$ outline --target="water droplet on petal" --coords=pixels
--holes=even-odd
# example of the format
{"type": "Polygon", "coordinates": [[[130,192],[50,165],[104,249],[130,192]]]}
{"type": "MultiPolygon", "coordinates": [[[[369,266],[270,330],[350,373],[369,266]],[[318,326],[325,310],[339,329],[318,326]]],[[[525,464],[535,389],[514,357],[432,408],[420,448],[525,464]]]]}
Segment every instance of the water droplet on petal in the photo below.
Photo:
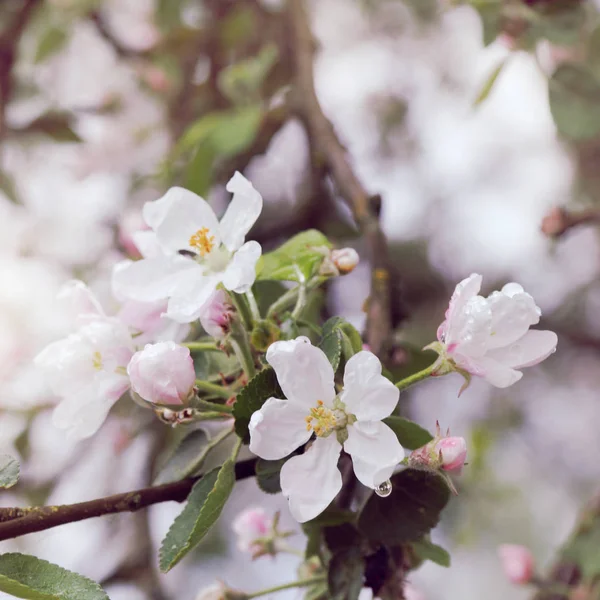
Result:
{"type": "Polygon", "coordinates": [[[375,492],[378,496],[383,497],[388,497],[392,492],[392,484],[390,480],[388,479],[375,488],[375,492]]]}

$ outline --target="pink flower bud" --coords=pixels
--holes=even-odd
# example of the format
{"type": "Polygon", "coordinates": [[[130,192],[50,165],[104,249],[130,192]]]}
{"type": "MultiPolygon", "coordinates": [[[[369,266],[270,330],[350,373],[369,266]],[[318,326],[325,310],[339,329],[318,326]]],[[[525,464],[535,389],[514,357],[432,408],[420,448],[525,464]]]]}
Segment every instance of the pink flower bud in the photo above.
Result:
{"type": "Polygon", "coordinates": [[[233,523],[232,527],[238,538],[238,547],[241,551],[255,554],[257,550],[261,550],[261,544],[257,544],[257,538],[264,538],[269,535],[272,528],[272,519],[270,519],[262,508],[254,507],[242,511],[236,518],[233,523]]]}
{"type": "Polygon", "coordinates": [[[204,311],[200,316],[201,325],[208,334],[217,339],[223,339],[229,332],[231,319],[235,310],[227,294],[224,290],[220,289],[213,293],[204,311]]]}
{"type": "Polygon", "coordinates": [[[134,354],[127,368],[133,391],[149,402],[170,405],[180,405],[185,403],[191,394],[195,383],[195,373],[194,366],[189,349],[172,342],[162,342],[155,344],[147,344],[143,350],[134,354]]]}
{"type": "Polygon", "coordinates": [[[359,262],[359,255],[353,248],[348,247],[340,249],[331,250],[331,259],[333,263],[338,270],[340,274],[346,274],[352,272],[359,262]]]}
{"type": "Polygon", "coordinates": [[[441,466],[442,470],[460,472],[465,462],[467,451],[467,447],[465,439],[461,437],[445,437],[438,441],[436,445],[436,451],[441,454],[442,461],[441,466]]]}
{"type": "Polygon", "coordinates": [[[534,573],[534,561],[531,553],[525,546],[505,544],[498,547],[498,554],[500,558],[505,575],[511,583],[522,585],[530,582],[534,573]]]}

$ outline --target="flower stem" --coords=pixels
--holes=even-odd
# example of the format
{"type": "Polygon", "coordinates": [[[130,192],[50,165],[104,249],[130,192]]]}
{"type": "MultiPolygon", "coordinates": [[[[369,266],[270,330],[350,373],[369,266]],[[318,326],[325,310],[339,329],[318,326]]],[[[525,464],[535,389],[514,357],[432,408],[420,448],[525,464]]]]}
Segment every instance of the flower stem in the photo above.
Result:
{"type": "MultiPolygon", "coordinates": [[[[283,313],[291,307],[297,300],[300,290],[300,284],[288,290],[272,304],[268,311],[267,318],[272,318],[277,315],[283,313]]],[[[313,276],[305,285],[306,293],[324,282],[327,278],[320,276],[313,276]]]]}
{"type": "Polygon", "coordinates": [[[223,398],[228,399],[232,396],[231,392],[227,389],[217,384],[202,380],[197,379],[195,382],[195,387],[198,389],[223,398]]]}
{"type": "Polygon", "coordinates": [[[233,412],[233,408],[231,406],[223,404],[215,403],[201,399],[197,399],[195,404],[196,408],[205,410],[231,414],[233,412]]]}
{"type": "Polygon", "coordinates": [[[238,360],[249,380],[255,375],[256,371],[254,360],[247,333],[242,324],[238,319],[233,319],[231,325],[230,342],[238,360]]]}
{"type": "Polygon", "coordinates": [[[326,581],[326,576],[321,576],[319,577],[315,577],[303,579],[269,588],[253,593],[246,595],[246,599],[248,600],[262,596],[279,591],[300,587],[307,587],[316,583],[321,583],[326,581]]]}
{"type": "Polygon", "coordinates": [[[296,304],[292,313],[292,318],[297,319],[300,315],[306,304],[307,294],[307,289],[306,283],[303,277],[300,280],[298,291],[298,296],[296,304]]]}
{"type": "Polygon", "coordinates": [[[185,342],[180,345],[182,345],[188,348],[193,352],[208,351],[221,351],[214,342],[185,342]]]}
{"type": "Polygon", "coordinates": [[[261,320],[261,316],[257,301],[251,289],[246,292],[246,298],[254,321],[257,322],[261,320]]]}
{"type": "Polygon", "coordinates": [[[431,376],[435,370],[439,366],[436,360],[431,365],[426,368],[403,379],[395,384],[398,389],[402,390],[407,388],[410,386],[431,376]]]}
{"type": "Polygon", "coordinates": [[[244,295],[232,292],[230,295],[234,304],[236,309],[240,316],[245,329],[249,331],[253,328],[253,324],[254,320],[247,300],[244,295]]]}

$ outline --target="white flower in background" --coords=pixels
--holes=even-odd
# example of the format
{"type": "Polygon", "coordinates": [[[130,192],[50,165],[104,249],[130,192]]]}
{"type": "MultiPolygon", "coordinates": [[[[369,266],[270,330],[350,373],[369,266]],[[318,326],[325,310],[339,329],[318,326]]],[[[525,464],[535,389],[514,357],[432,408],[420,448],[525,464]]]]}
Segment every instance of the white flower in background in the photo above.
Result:
{"type": "Polygon", "coordinates": [[[273,520],[268,516],[265,510],[259,507],[255,507],[244,510],[237,516],[233,522],[232,527],[237,536],[237,546],[240,551],[254,554],[259,552],[263,549],[264,543],[262,543],[261,538],[266,538],[271,532],[273,524],[273,520]]]}
{"type": "Polygon", "coordinates": [[[250,451],[267,460],[281,459],[308,441],[314,432],[316,439],[305,453],[291,458],[282,467],[280,480],[283,494],[288,498],[291,514],[300,522],[308,521],[322,512],[341,489],[342,479],[337,464],[342,448],[352,457],[354,472],[361,483],[373,489],[388,479],[404,456],[403,450],[394,432],[380,420],[390,415],[398,402],[399,390],[381,374],[381,364],[375,355],[366,351],[359,352],[347,362],[344,375],[344,390],[338,395],[335,390],[333,370],[325,354],[304,336],[294,340],[277,342],[269,347],[266,358],[273,367],[287,400],[269,398],[260,410],[253,414],[250,423],[250,451]]]}
{"type": "Polygon", "coordinates": [[[529,549],[521,545],[503,544],[498,547],[498,555],[501,561],[503,570],[505,575],[510,582],[517,585],[523,585],[529,583],[534,575],[535,568],[534,559],[529,549]]]}
{"type": "Polygon", "coordinates": [[[171,405],[181,405],[186,403],[192,394],[195,382],[195,372],[194,365],[189,349],[169,341],[146,345],[144,349],[134,354],[127,367],[127,373],[130,379],[132,390],[148,402],[171,405]]]}
{"type": "Polygon", "coordinates": [[[117,295],[139,301],[150,302],[168,298],[167,316],[181,323],[191,322],[199,317],[219,284],[236,293],[243,293],[249,290],[256,278],[256,264],[261,254],[261,246],[254,241],[244,243],[245,237],[262,211],[262,198],[247,179],[237,172],[227,185],[227,190],[233,193],[233,198],[220,224],[208,203],[194,193],[178,187],[172,188],[161,199],[144,205],[144,219],[152,231],[145,233],[155,237],[160,249],[157,255],[116,267],[113,276],[113,287],[117,295]]]}
{"type": "Polygon", "coordinates": [[[220,289],[214,292],[208,302],[199,318],[202,326],[208,334],[217,339],[222,339],[229,333],[231,320],[235,310],[230,298],[224,290],[220,289]]]}
{"type": "Polygon", "coordinates": [[[129,387],[126,367],[133,353],[133,343],[127,327],[117,319],[105,315],[96,299],[82,282],[69,282],[60,293],[61,299],[72,303],[77,331],[66,338],[50,344],[36,356],[34,362],[44,375],[53,393],[63,398],[53,412],[54,425],[65,430],[70,439],[82,439],[93,435],[103,423],[111,407],[129,387]]]}
{"type": "Polygon", "coordinates": [[[226,600],[228,588],[221,582],[215,582],[215,583],[201,590],[196,596],[196,600],[226,600]]]}
{"type": "Polygon", "coordinates": [[[522,374],[518,369],[536,365],[556,350],[557,336],[552,331],[529,330],[530,326],[538,324],[541,313],[533,298],[517,283],[510,283],[504,286],[501,291],[495,291],[486,298],[478,295],[482,281],[481,275],[473,274],[457,285],[450,301],[445,320],[439,327],[437,335],[439,342],[430,346],[439,353],[447,370],[459,370],[465,374],[483,377],[493,385],[500,388],[508,387],[521,379],[522,374]]]}

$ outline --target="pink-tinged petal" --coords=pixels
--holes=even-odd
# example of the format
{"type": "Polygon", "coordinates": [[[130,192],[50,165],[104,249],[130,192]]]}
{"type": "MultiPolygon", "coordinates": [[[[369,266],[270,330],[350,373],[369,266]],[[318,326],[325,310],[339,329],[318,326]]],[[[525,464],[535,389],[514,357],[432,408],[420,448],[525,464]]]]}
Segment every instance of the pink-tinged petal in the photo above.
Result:
{"type": "Polygon", "coordinates": [[[505,365],[490,357],[486,356],[477,360],[477,373],[470,372],[484,377],[491,385],[500,388],[505,388],[510,386],[519,381],[523,376],[522,372],[513,369],[505,365]]]}
{"type": "Polygon", "coordinates": [[[492,314],[487,300],[479,295],[469,299],[464,305],[461,313],[456,315],[453,321],[449,321],[449,327],[446,337],[446,343],[451,354],[455,347],[458,352],[473,357],[483,356],[487,349],[490,336],[492,314]]]}
{"type": "Polygon", "coordinates": [[[325,438],[317,438],[308,450],[302,455],[293,457],[283,465],[280,475],[280,481],[283,495],[288,499],[291,514],[297,521],[301,523],[311,520],[323,512],[335,497],[342,487],[342,477],[337,464],[342,447],[333,434],[325,438]]]}
{"type": "Polygon", "coordinates": [[[222,242],[231,252],[238,250],[244,242],[246,236],[258,218],[262,210],[263,200],[260,194],[244,176],[237,171],[226,186],[228,192],[233,193],[233,197],[221,221],[219,230],[222,242]]]}
{"type": "Polygon", "coordinates": [[[76,322],[83,324],[87,321],[105,317],[105,314],[99,302],[89,288],[84,282],[77,280],[71,280],[62,286],[57,297],[60,302],[66,305],[73,316],[76,322]]]}
{"type": "Polygon", "coordinates": [[[381,374],[381,363],[375,355],[367,351],[361,351],[350,358],[346,365],[344,375],[344,390],[341,396],[341,400],[346,406],[347,412],[355,415],[358,420],[377,421],[389,416],[394,409],[398,401],[400,392],[396,386],[381,374]]]}
{"type": "Polygon", "coordinates": [[[438,453],[441,452],[442,460],[442,469],[449,471],[454,471],[460,473],[465,462],[467,454],[467,449],[466,440],[461,437],[445,437],[437,442],[435,449],[438,453]]]}
{"type": "Polygon", "coordinates": [[[211,241],[214,248],[218,248],[220,244],[219,224],[214,212],[205,200],[193,193],[182,188],[172,188],[167,192],[167,196],[172,195],[172,199],[166,212],[155,230],[157,238],[162,248],[171,252],[177,252],[181,250],[187,250],[197,252],[197,248],[190,244],[190,238],[200,230],[206,228],[206,234],[211,241]]]}
{"type": "Polygon", "coordinates": [[[552,331],[534,330],[530,330],[518,340],[508,346],[490,351],[487,356],[508,367],[518,369],[533,366],[543,361],[556,350],[558,339],[556,334],[552,331]]]}
{"type": "Polygon", "coordinates": [[[250,451],[262,458],[268,460],[278,460],[288,455],[310,438],[312,431],[307,430],[305,419],[308,413],[304,408],[288,401],[274,398],[269,398],[261,408],[252,415],[249,426],[250,436],[250,451]]]}
{"type": "Polygon", "coordinates": [[[169,300],[166,314],[171,319],[179,323],[189,323],[199,318],[217,287],[220,282],[220,276],[216,275],[205,275],[200,266],[192,271],[188,272],[187,278],[180,280],[173,291],[169,300]]]}
{"type": "MultiPolygon", "coordinates": [[[[457,284],[450,300],[449,306],[446,312],[446,320],[447,324],[446,331],[447,336],[456,337],[454,333],[454,328],[457,318],[460,317],[467,302],[478,294],[481,288],[482,276],[478,274],[472,274],[457,284]]],[[[448,338],[444,341],[448,342],[448,338]]]]}
{"type": "Polygon", "coordinates": [[[260,244],[255,241],[250,241],[245,244],[234,254],[223,275],[223,284],[227,289],[236,293],[244,293],[248,291],[254,283],[256,276],[256,265],[261,255],[262,250],[260,244]]]}
{"type": "Polygon", "coordinates": [[[308,337],[300,336],[294,340],[274,342],[268,349],[266,355],[267,362],[274,368],[279,384],[289,401],[303,406],[305,410],[316,407],[318,399],[330,406],[335,397],[334,378],[334,373],[330,363],[323,351],[312,345],[308,337]]]}
{"type": "Polygon", "coordinates": [[[533,577],[535,568],[532,554],[526,547],[518,545],[505,544],[498,547],[498,554],[500,558],[504,572],[508,580],[514,584],[521,585],[529,583],[533,577]]]}
{"type": "Polygon", "coordinates": [[[500,348],[516,341],[526,333],[530,326],[538,323],[541,312],[530,295],[524,292],[520,285],[514,283],[505,285],[501,292],[494,292],[487,298],[492,314],[490,337],[488,344],[488,349],[500,348]]]}
{"type": "Polygon", "coordinates": [[[143,302],[154,302],[169,297],[179,282],[186,279],[192,271],[200,268],[198,264],[191,260],[182,256],[167,256],[163,256],[132,262],[120,263],[114,267],[112,278],[112,285],[115,296],[119,298],[127,298],[143,302]]]}
{"type": "Polygon", "coordinates": [[[359,421],[348,427],[348,438],[344,444],[344,449],[352,458],[355,475],[363,485],[373,489],[391,477],[397,465],[404,457],[404,451],[393,431],[386,425],[380,421],[366,422],[359,421]]]}

